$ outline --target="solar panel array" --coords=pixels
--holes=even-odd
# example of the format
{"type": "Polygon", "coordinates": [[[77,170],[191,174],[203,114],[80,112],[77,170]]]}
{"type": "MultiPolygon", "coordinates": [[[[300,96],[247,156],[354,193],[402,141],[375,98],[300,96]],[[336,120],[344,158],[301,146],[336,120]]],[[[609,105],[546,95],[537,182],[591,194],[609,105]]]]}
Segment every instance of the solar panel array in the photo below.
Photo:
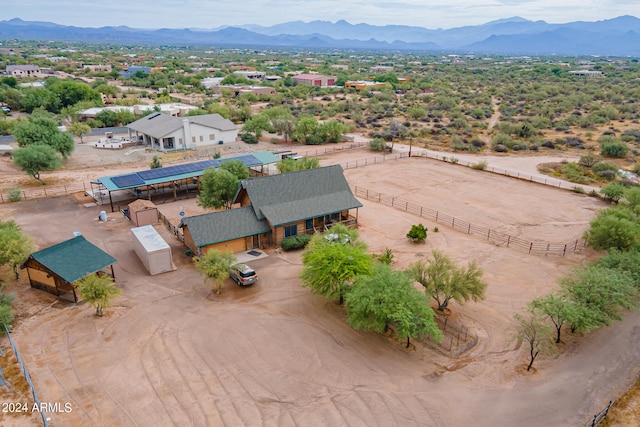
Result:
{"type": "Polygon", "coordinates": [[[126,188],[145,185],[145,181],[139,177],[137,173],[132,173],[134,174],[130,174],[114,177],[110,180],[120,188],[126,188]]]}
{"type": "Polygon", "coordinates": [[[208,160],[186,164],[152,169],[130,174],[112,177],[111,181],[120,188],[128,188],[146,185],[146,181],[154,180],[203,171],[209,168],[213,167],[217,168],[223,162],[231,160],[238,160],[248,167],[260,165],[263,163],[252,154],[248,154],[226,159],[218,159],[208,160]]]}

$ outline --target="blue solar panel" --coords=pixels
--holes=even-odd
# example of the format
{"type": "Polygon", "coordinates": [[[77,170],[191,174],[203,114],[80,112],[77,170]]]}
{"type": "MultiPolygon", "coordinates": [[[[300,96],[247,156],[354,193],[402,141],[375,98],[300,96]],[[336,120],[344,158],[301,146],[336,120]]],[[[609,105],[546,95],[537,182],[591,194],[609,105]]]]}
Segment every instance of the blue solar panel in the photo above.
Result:
{"type": "Polygon", "coordinates": [[[136,173],[131,174],[113,177],[111,178],[112,182],[120,188],[126,188],[144,185],[145,181],[136,173]]]}

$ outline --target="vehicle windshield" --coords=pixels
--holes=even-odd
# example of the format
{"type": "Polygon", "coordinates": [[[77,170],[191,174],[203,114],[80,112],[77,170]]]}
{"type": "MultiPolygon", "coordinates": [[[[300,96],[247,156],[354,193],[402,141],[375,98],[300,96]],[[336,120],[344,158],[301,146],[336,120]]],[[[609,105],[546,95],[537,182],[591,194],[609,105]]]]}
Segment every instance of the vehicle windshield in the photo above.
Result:
{"type": "Polygon", "coordinates": [[[251,277],[255,275],[255,271],[251,270],[247,270],[245,271],[239,271],[240,276],[246,278],[248,277],[251,277]]]}

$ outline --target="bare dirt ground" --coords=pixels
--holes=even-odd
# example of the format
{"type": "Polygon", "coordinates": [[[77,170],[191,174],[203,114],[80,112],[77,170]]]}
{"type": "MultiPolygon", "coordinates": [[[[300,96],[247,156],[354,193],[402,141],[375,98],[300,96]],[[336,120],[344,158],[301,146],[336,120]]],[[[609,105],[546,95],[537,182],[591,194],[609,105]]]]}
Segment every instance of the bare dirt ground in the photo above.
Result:
{"type": "MultiPolygon", "coordinates": [[[[623,321],[582,338],[566,333],[560,356],[537,360],[531,373],[524,372],[527,356],[524,346],[509,340],[513,314],[522,311],[531,299],[555,289],[557,279],[573,267],[596,256],[588,249],[564,258],[532,256],[442,227],[433,233],[433,224],[398,210],[367,201],[359,211],[360,233],[374,253],[390,247],[396,256],[395,268],[402,268],[438,247],[460,263],[477,260],[489,285],[485,301],[451,306],[452,315],[478,335],[478,344],[456,359],[417,341],[408,349],[391,337],[353,330],[346,322],[343,309],[303,288],[299,279],[300,253],[268,251],[269,257],[253,262],[261,281],[249,288],[239,288],[228,280],[221,295],[211,294],[178,240],[162,226],[155,227],[171,246],[177,270],[150,277],[132,250],[130,225],[120,214],[110,214],[107,223],[96,220],[101,207],[83,207],[83,197],[60,197],[0,205],[0,218],[16,220],[41,248],[71,237],[74,230],[119,259],[115,267],[116,282],[124,291],[104,318],[97,318],[89,304],[67,304],[44,292],[29,288],[24,277],[18,283],[9,281],[18,301],[18,315],[13,334],[42,402],[71,403],[70,413],[49,413],[51,426],[287,425],[413,426],[582,426],[610,400],[622,394],[636,380],[640,363],[640,313],[629,313],[623,321]],[[421,221],[430,228],[427,244],[415,246],[404,237],[411,225],[421,221]]],[[[578,238],[601,204],[597,199],[421,158],[412,158],[345,171],[351,184],[398,196],[480,225],[488,226],[520,236],[562,242],[578,238]]],[[[193,198],[159,206],[174,220],[180,204],[189,215],[198,212],[193,198]]],[[[322,158],[323,165],[371,156],[370,152],[362,150],[322,158]]],[[[148,167],[144,162],[103,167],[97,176],[148,167]]],[[[4,415],[2,425],[33,425],[33,417],[4,415]]],[[[95,173],[77,167],[63,172],[79,177],[95,173]]],[[[5,166],[0,175],[9,180],[12,172],[5,166]]]]}

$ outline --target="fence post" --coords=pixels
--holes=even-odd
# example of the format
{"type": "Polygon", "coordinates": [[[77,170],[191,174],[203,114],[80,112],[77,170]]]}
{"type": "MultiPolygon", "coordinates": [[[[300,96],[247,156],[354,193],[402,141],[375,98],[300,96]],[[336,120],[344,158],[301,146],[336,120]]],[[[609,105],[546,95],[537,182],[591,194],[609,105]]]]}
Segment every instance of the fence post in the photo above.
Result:
{"type": "Polygon", "coordinates": [[[455,228],[455,218],[452,218],[452,228],[455,228]]]}
{"type": "Polygon", "coordinates": [[[467,234],[470,234],[470,225],[471,225],[469,222],[468,227],[467,234]]]}
{"type": "Polygon", "coordinates": [[[491,229],[489,229],[488,232],[487,236],[487,240],[491,239],[490,238],[490,235],[491,229]]]}
{"type": "Polygon", "coordinates": [[[533,242],[530,243],[529,254],[531,254],[533,243],[533,242]]]}
{"type": "Polygon", "coordinates": [[[508,235],[507,246],[508,248],[510,243],[510,237],[512,236],[508,235]]]}
{"type": "Polygon", "coordinates": [[[567,255],[566,254],[567,249],[567,245],[565,243],[563,251],[563,256],[567,255]]]}

